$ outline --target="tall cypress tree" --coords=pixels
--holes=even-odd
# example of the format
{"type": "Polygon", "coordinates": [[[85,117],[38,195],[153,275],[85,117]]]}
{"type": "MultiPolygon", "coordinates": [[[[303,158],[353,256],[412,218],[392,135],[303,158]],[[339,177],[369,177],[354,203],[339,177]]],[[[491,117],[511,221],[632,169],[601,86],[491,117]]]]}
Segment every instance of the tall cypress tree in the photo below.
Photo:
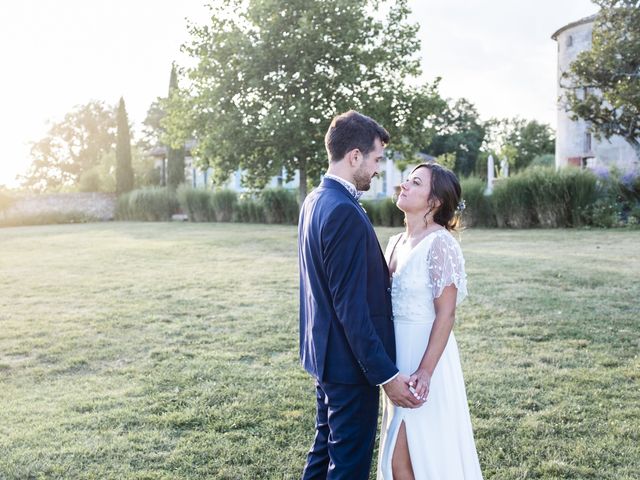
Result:
{"type": "MultiPolygon", "coordinates": [[[[168,186],[175,188],[185,181],[185,164],[184,159],[185,155],[184,148],[174,148],[168,145],[167,150],[167,182],[168,186]]],[[[178,88],[177,73],[174,65],[172,65],[169,87],[169,99],[173,95],[178,93],[178,88]]]]}
{"type": "Polygon", "coordinates": [[[130,133],[127,115],[124,100],[121,96],[119,103],[117,114],[116,160],[116,194],[127,193],[133,189],[134,182],[131,155],[130,133]]]}

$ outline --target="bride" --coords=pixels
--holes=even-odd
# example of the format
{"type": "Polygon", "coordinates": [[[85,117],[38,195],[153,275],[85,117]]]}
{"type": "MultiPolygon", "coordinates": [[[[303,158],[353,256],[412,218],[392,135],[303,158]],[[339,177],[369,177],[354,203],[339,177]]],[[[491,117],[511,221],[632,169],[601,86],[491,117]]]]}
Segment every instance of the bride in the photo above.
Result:
{"type": "Polygon", "coordinates": [[[411,376],[414,395],[426,403],[415,409],[398,408],[384,395],[382,426],[377,479],[454,480],[482,479],[474,441],[457,344],[452,330],[456,307],[467,294],[464,261],[459,245],[450,232],[457,226],[459,211],[465,206],[460,202],[461,188],[455,175],[444,167],[430,163],[418,165],[402,185],[396,206],[405,213],[406,231],[391,238],[385,254],[392,277],[392,298],[397,354],[396,363],[400,372],[411,376]]]}

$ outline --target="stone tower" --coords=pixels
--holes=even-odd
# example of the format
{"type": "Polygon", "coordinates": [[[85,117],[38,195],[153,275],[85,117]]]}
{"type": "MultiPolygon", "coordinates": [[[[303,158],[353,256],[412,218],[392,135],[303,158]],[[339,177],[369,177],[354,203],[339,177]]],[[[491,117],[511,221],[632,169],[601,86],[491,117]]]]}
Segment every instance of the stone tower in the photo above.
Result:
{"type": "Polygon", "coordinates": [[[557,168],[568,165],[591,167],[600,166],[617,166],[621,168],[625,168],[638,161],[634,149],[621,137],[615,136],[608,140],[602,138],[599,142],[589,130],[589,123],[581,119],[577,121],[571,120],[565,106],[564,94],[568,81],[562,78],[562,73],[566,71],[580,52],[591,48],[593,26],[596,14],[565,25],[555,32],[551,38],[557,42],[558,48],[557,76],[558,86],[558,109],[555,159],[557,168]]]}

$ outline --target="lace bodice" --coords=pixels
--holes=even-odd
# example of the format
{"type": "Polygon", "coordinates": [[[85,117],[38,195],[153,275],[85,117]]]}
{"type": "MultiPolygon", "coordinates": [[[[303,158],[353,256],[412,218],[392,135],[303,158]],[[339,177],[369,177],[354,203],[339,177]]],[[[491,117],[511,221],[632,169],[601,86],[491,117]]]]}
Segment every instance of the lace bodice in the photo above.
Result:
{"type": "Polygon", "coordinates": [[[458,288],[456,304],[460,304],[467,294],[466,277],[463,257],[459,244],[447,230],[442,229],[431,233],[412,248],[408,242],[404,244],[400,238],[401,234],[391,237],[386,249],[385,256],[388,263],[395,244],[396,268],[392,278],[392,300],[394,321],[429,323],[435,319],[434,299],[439,297],[446,287],[453,284],[458,288]]]}

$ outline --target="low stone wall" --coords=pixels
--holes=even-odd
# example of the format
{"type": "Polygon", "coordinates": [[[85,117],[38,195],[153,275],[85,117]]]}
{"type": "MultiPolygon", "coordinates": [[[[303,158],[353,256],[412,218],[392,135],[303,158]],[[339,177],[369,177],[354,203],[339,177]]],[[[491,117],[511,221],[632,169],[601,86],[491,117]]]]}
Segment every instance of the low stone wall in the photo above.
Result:
{"type": "Polygon", "coordinates": [[[80,214],[96,220],[113,220],[116,206],[116,195],[104,193],[61,193],[59,194],[37,195],[19,198],[4,211],[4,219],[25,218],[56,214],[80,214]]]}

